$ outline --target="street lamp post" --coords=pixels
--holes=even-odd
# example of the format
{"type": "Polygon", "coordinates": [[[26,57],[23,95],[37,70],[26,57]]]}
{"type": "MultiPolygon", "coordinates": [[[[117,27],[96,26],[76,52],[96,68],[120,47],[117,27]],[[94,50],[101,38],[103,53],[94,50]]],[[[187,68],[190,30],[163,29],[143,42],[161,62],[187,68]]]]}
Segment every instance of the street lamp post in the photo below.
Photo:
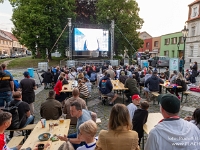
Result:
{"type": "Polygon", "coordinates": [[[183,66],[182,73],[184,77],[184,72],[185,58],[185,46],[186,40],[188,33],[189,29],[186,28],[186,25],[185,25],[183,30],[182,31],[184,44],[183,51],[183,66]]]}

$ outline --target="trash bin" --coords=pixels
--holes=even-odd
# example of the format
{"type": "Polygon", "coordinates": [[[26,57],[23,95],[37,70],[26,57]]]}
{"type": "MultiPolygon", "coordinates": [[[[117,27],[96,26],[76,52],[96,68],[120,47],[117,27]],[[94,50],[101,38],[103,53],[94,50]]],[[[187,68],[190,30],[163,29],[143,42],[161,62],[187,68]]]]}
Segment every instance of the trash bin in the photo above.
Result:
{"type": "Polygon", "coordinates": [[[32,77],[33,79],[34,75],[34,71],[33,68],[29,68],[27,69],[30,75],[30,77],[32,77]]]}

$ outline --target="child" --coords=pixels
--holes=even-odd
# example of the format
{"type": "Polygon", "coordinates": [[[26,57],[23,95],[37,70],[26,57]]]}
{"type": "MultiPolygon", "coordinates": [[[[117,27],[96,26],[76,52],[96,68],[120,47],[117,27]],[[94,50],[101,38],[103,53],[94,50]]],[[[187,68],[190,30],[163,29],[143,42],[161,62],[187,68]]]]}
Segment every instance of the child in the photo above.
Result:
{"type": "Polygon", "coordinates": [[[189,121],[194,124],[200,129],[200,108],[196,108],[192,116],[193,117],[189,116],[184,118],[185,120],[189,121]]]}
{"type": "Polygon", "coordinates": [[[130,103],[127,107],[130,115],[130,119],[132,120],[135,112],[137,109],[137,105],[139,105],[141,99],[139,95],[137,94],[136,94],[132,96],[132,103],[130,103]]]}
{"type": "MultiPolygon", "coordinates": [[[[6,144],[6,139],[4,133],[5,130],[9,127],[11,123],[12,115],[10,113],[6,112],[0,112],[0,150],[9,150],[8,146],[6,144]]],[[[11,150],[13,149],[15,150],[19,150],[21,147],[22,146],[19,146],[11,148],[11,150]]]]}
{"type": "Polygon", "coordinates": [[[149,107],[149,105],[147,101],[141,102],[141,106],[140,104],[141,109],[137,109],[134,114],[132,121],[133,126],[133,130],[135,130],[138,134],[139,139],[138,143],[139,141],[138,145],[140,145],[141,138],[143,137],[143,126],[147,121],[148,115],[148,111],[147,111],[149,107]]]}

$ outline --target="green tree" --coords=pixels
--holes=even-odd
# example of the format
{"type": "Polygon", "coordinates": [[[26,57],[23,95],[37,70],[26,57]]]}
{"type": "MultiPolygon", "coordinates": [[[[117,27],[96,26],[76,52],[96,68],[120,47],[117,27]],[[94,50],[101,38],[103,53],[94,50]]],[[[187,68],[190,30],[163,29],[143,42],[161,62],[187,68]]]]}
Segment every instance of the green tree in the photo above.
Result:
{"type": "Polygon", "coordinates": [[[129,55],[133,55],[135,49],[136,50],[142,46],[143,42],[139,37],[139,32],[136,30],[141,29],[144,20],[139,17],[139,10],[138,3],[134,0],[98,0],[98,2],[96,5],[97,9],[96,13],[97,23],[110,24],[112,19],[113,20],[115,21],[115,27],[114,40],[115,40],[114,44],[114,48],[116,55],[121,54],[123,54],[124,46],[127,47],[129,55]],[[131,46],[131,44],[134,48],[134,50],[131,46]],[[130,44],[126,41],[128,40],[130,44]],[[122,31],[123,35],[121,33],[122,31]]]}
{"type": "MultiPolygon", "coordinates": [[[[46,54],[46,50],[47,48],[49,53],[48,58],[51,59],[50,51],[60,34],[68,22],[68,18],[75,18],[75,13],[73,13],[75,9],[75,4],[74,0],[19,0],[10,3],[13,5],[13,12],[12,21],[14,25],[13,34],[19,39],[20,43],[24,45],[36,55],[36,44],[37,46],[37,52],[44,58],[46,54]]],[[[66,27],[66,30],[61,37],[59,41],[57,46],[53,49],[54,51],[58,46],[58,50],[63,54],[65,49],[68,44],[67,39],[68,31],[66,27]]]]}

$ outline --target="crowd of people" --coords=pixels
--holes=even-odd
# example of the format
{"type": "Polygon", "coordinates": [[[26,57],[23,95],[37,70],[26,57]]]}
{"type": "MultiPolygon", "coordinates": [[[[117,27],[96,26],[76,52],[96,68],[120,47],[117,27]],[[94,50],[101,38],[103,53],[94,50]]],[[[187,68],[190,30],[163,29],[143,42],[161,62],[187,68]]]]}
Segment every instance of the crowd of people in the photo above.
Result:
{"type": "MultiPolygon", "coordinates": [[[[115,67],[110,65],[105,64],[102,66],[88,65],[75,68],[61,67],[57,66],[47,70],[42,76],[45,89],[52,88],[49,92],[48,98],[40,105],[40,115],[47,120],[57,120],[65,114],[66,119],[71,119],[70,124],[76,126],[76,133],[62,136],[58,136],[59,140],[66,141],[59,149],[62,150],[67,149],[71,150],[75,149],[80,150],[119,150],[124,149],[129,150],[135,150],[139,149],[143,135],[143,125],[147,122],[150,97],[149,92],[159,92],[158,100],[160,103],[160,111],[164,118],[158,124],[150,133],[145,146],[145,150],[159,150],[167,147],[167,149],[191,149],[198,149],[199,145],[186,145],[183,146],[171,144],[178,142],[195,142],[194,137],[200,137],[200,112],[197,108],[192,117],[188,116],[182,120],[178,115],[180,108],[180,99],[179,92],[187,90],[187,83],[194,83],[194,79],[197,75],[197,65],[195,62],[190,71],[186,72],[185,77],[179,72],[175,70],[171,76],[168,69],[164,72],[158,73],[156,69],[149,67],[140,68],[140,66],[128,65],[115,67]],[[112,106],[108,123],[108,130],[101,130],[97,138],[97,128],[96,121],[98,113],[89,111],[84,97],[91,97],[92,87],[98,89],[98,95],[104,95],[110,98],[109,106],[112,106]],[[123,104],[113,104],[119,95],[113,92],[113,87],[112,80],[120,80],[128,90],[125,91],[127,106],[123,104]],[[169,90],[170,94],[161,94],[162,90],[160,84],[162,84],[167,80],[172,84],[182,86],[182,88],[174,90],[174,89],[169,90]],[[70,80],[78,81],[74,88],[71,95],[62,91],[64,84],[69,84],[70,80]],[[141,101],[139,88],[144,86],[146,101],[141,101]],[[189,76],[189,80],[185,78],[189,76]]],[[[21,121],[18,128],[22,128],[29,124],[34,123],[34,107],[35,95],[34,90],[37,89],[35,82],[30,76],[28,72],[23,72],[24,79],[19,82],[19,85],[15,85],[12,75],[6,69],[4,63],[0,68],[0,107],[4,110],[0,112],[0,148],[8,149],[5,141],[6,137],[4,131],[12,127],[12,116],[9,112],[5,112],[7,107],[14,106],[18,106],[19,117],[21,121]]],[[[8,139],[12,138],[14,132],[11,132],[8,139]]],[[[20,147],[11,148],[12,150],[19,149],[20,147]]]]}

